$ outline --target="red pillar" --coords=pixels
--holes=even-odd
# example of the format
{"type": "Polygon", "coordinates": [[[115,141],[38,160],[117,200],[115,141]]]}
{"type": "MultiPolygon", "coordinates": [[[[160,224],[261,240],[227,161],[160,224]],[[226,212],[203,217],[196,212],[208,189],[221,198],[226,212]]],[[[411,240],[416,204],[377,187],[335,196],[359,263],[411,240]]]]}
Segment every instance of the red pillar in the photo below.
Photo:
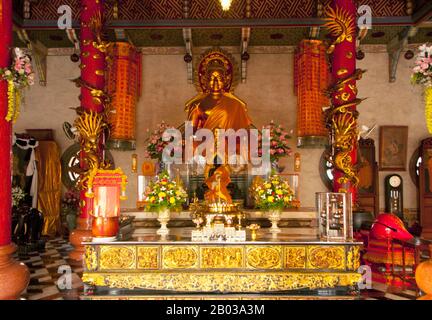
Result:
{"type": "Polygon", "coordinates": [[[331,93],[332,103],[331,111],[333,114],[330,119],[336,121],[339,125],[332,124],[333,148],[333,159],[335,163],[335,167],[333,171],[333,192],[348,192],[352,194],[353,203],[355,203],[357,196],[357,173],[355,167],[357,160],[357,117],[356,104],[360,103],[357,97],[356,79],[360,79],[361,73],[356,73],[356,7],[353,0],[333,0],[331,7],[339,14],[338,19],[343,21],[349,31],[344,33],[346,37],[340,37],[340,32],[329,29],[334,41],[337,39],[342,40],[334,43],[331,59],[332,73],[334,86],[331,93]],[[342,137],[346,143],[341,143],[342,137]],[[339,107],[346,106],[346,110],[339,107]],[[343,157],[345,161],[340,161],[343,157]],[[346,128],[351,125],[350,129],[346,128]]]}
{"type": "MultiPolygon", "coordinates": [[[[11,258],[16,249],[15,245],[11,241],[11,141],[12,129],[11,122],[4,120],[8,110],[7,87],[7,81],[0,79],[0,182],[0,299],[16,299],[27,286],[29,281],[29,272],[25,265],[17,262],[11,258]]],[[[0,0],[0,68],[9,67],[11,63],[10,54],[10,50],[12,43],[12,0],[0,0]]]]}
{"type": "MultiPolygon", "coordinates": [[[[103,23],[104,9],[104,0],[81,0],[81,14],[80,18],[81,28],[80,34],[81,64],[80,63],[81,72],[80,81],[76,83],[80,86],[80,96],[81,106],[84,111],[104,112],[104,100],[91,94],[91,89],[105,90],[105,72],[106,68],[105,57],[105,53],[98,46],[98,36],[95,32],[95,20],[98,25],[96,28],[102,27],[99,23],[103,23]]],[[[92,200],[85,197],[85,190],[81,190],[80,195],[80,199],[81,205],[80,210],[80,214],[77,220],[77,229],[72,232],[70,236],[70,241],[75,248],[70,254],[71,259],[80,261],[83,257],[84,249],[81,243],[87,240],[92,236],[91,229],[91,213],[93,205],[92,200]]],[[[104,139],[102,136],[99,144],[100,158],[103,159],[104,139]]],[[[81,168],[86,169],[85,156],[82,151],[80,158],[81,168]]]]}

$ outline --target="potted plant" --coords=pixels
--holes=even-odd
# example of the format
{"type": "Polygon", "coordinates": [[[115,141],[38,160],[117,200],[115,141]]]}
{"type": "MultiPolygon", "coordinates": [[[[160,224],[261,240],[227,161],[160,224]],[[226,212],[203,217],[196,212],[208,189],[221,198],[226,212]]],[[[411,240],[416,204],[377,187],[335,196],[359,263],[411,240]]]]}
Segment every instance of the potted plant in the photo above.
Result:
{"type": "Polygon", "coordinates": [[[272,224],[270,231],[271,233],[276,234],[281,231],[277,225],[281,218],[281,211],[285,208],[293,206],[293,200],[294,194],[287,181],[283,179],[278,175],[274,174],[269,177],[269,179],[256,184],[253,188],[252,192],[255,200],[255,204],[257,208],[267,211],[269,220],[272,224]]]}
{"type": "Polygon", "coordinates": [[[170,214],[171,210],[180,210],[183,204],[186,203],[187,194],[183,187],[175,181],[171,179],[166,171],[164,171],[158,175],[155,181],[152,181],[146,189],[144,200],[147,210],[152,211],[156,211],[158,214],[158,220],[161,224],[161,228],[156,233],[162,236],[169,235],[169,231],[167,225],[170,218],[170,214]]]}
{"type": "Polygon", "coordinates": [[[79,204],[79,192],[74,189],[70,189],[66,191],[62,200],[61,213],[62,220],[64,224],[66,224],[68,230],[71,231],[76,228],[76,218],[78,214],[79,204]]]}

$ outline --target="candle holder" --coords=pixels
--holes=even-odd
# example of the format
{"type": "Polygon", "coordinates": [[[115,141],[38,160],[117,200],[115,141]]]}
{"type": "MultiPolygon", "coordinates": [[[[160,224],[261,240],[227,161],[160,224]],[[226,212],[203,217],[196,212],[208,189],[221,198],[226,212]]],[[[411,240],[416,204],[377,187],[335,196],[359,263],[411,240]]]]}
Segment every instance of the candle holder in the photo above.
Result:
{"type": "Polygon", "coordinates": [[[92,204],[93,210],[90,212],[93,218],[92,225],[92,234],[94,240],[112,241],[116,239],[117,234],[119,230],[120,204],[120,200],[125,200],[126,198],[125,194],[127,179],[120,168],[113,170],[107,170],[97,169],[93,171],[89,177],[88,184],[88,189],[85,195],[88,199],[90,205],[92,204]]]}
{"type": "Polygon", "coordinates": [[[260,225],[256,224],[252,224],[247,227],[251,232],[251,240],[254,241],[256,240],[257,236],[257,232],[260,228],[260,225]]]}

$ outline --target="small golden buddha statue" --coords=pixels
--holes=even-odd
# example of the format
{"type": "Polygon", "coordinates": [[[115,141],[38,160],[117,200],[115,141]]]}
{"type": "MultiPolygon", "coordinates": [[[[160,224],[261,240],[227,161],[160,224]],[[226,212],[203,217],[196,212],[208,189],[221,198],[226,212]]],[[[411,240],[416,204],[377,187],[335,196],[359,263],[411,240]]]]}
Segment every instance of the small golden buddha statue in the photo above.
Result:
{"type": "Polygon", "coordinates": [[[206,177],[205,183],[209,189],[205,194],[205,200],[209,203],[215,203],[219,202],[232,203],[232,199],[230,195],[229,191],[227,187],[231,181],[230,176],[230,170],[228,165],[222,164],[216,164],[211,168],[208,169],[205,175],[206,177]]]}

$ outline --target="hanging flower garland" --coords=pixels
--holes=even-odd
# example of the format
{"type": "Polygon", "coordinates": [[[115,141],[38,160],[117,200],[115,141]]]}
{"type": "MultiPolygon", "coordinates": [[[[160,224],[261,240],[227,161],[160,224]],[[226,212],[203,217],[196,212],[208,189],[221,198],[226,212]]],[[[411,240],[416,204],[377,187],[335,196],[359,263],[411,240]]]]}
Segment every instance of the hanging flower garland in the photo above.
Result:
{"type": "Polygon", "coordinates": [[[14,48],[14,55],[13,64],[8,68],[0,68],[0,75],[1,79],[7,81],[8,85],[8,111],[5,120],[15,123],[20,113],[21,96],[21,90],[34,84],[34,74],[31,63],[31,57],[22,50],[18,48],[14,48]]]}
{"type": "Polygon", "coordinates": [[[419,47],[419,52],[416,57],[415,66],[413,69],[413,73],[411,77],[412,84],[422,84],[425,88],[424,92],[425,106],[425,117],[428,130],[432,135],[432,45],[430,46],[425,44],[419,47]]]}

